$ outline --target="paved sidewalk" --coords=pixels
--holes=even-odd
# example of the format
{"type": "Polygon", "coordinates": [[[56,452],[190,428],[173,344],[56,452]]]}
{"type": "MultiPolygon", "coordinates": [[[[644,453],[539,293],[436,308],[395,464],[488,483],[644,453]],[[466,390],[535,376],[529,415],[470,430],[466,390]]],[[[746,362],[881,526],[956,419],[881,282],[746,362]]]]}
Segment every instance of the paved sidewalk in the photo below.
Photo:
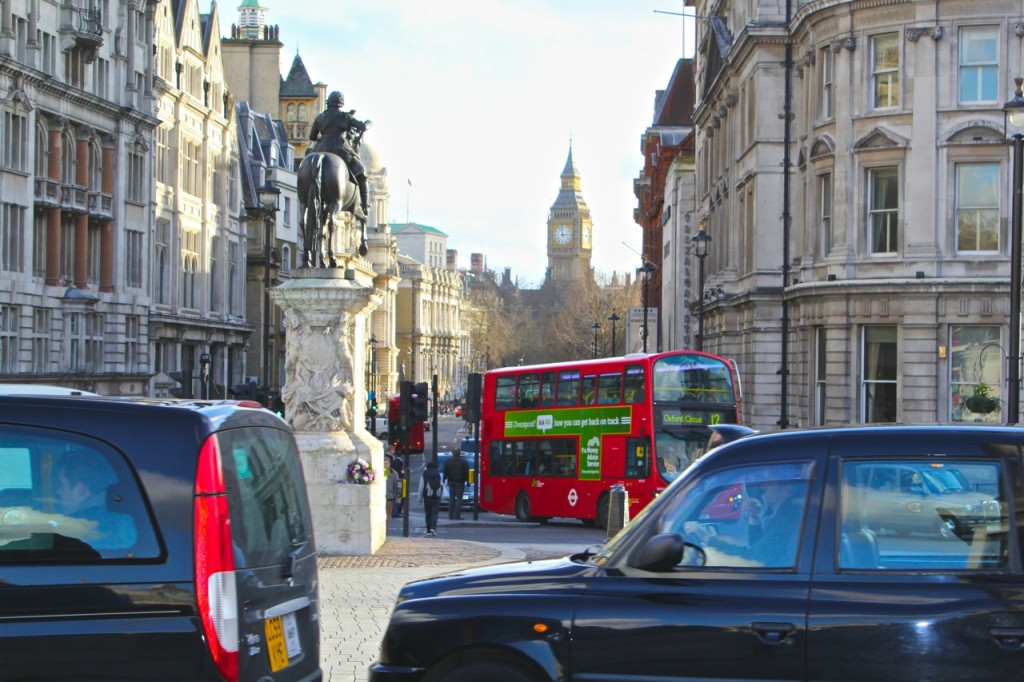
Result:
{"type": "MultiPolygon", "coordinates": [[[[407,582],[474,566],[531,559],[553,558],[576,550],[573,546],[563,550],[555,546],[524,547],[517,545],[450,540],[445,538],[446,520],[439,521],[438,537],[423,537],[422,514],[410,516],[410,538],[402,537],[402,521],[394,518],[387,540],[377,554],[366,556],[328,556],[319,558],[321,613],[321,662],[325,682],[362,682],[368,680],[368,667],[378,657],[380,644],[399,590],[407,582]]],[[[500,522],[449,521],[449,524],[508,525],[500,522]]]]}

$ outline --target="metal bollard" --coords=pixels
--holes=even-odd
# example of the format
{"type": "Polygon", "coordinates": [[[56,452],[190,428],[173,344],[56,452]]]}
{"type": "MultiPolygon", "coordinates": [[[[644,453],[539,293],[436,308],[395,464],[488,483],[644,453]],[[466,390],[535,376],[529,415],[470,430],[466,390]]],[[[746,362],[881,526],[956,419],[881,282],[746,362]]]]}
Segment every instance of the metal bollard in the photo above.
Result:
{"type": "Polygon", "coordinates": [[[612,537],[628,524],[629,520],[628,501],[628,493],[623,484],[616,484],[610,488],[608,507],[608,524],[607,531],[608,537],[612,537]]]}

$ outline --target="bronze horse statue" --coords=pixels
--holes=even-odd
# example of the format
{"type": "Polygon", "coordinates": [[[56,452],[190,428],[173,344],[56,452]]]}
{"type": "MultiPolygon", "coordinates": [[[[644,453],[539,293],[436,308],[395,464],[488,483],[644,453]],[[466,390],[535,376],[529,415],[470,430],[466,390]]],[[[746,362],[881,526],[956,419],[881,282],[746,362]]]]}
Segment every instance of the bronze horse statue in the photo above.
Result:
{"type": "Polygon", "coordinates": [[[336,153],[310,152],[303,158],[298,171],[298,194],[303,206],[304,262],[306,267],[339,267],[333,251],[333,237],[336,227],[335,214],[342,211],[352,213],[360,223],[361,233],[359,256],[367,255],[366,236],[366,218],[360,205],[359,189],[344,160],[336,153]]]}

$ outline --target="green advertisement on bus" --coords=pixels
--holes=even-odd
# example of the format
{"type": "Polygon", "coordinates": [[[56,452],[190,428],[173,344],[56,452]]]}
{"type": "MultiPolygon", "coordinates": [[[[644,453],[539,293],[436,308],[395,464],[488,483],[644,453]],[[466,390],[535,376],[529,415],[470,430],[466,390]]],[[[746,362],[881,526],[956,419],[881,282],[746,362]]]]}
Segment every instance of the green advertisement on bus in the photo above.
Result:
{"type": "Polygon", "coordinates": [[[631,406],[573,408],[547,412],[505,412],[505,438],[536,436],[580,436],[579,478],[583,480],[599,480],[601,468],[601,436],[605,434],[626,434],[630,432],[632,410],[631,406]]]}

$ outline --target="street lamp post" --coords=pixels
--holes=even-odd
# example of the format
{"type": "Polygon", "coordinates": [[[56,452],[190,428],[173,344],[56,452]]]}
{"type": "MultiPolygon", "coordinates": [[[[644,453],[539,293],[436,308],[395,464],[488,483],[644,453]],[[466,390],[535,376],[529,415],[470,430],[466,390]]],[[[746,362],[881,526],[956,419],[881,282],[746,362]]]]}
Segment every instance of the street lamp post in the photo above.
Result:
{"type": "MultiPolygon", "coordinates": [[[[1012,425],[1018,423],[1020,412],[1020,353],[1021,331],[1022,245],[1022,184],[1024,180],[1024,134],[1017,132],[1012,136],[1013,150],[1011,256],[1011,295],[1010,300],[1007,423],[1012,425]]],[[[1024,94],[1022,90],[1023,78],[1015,78],[1016,87],[1015,96],[1003,105],[1004,115],[1011,125],[1018,129],[1024,128],[1024,94]]]]}
{"type": "Polygon", "coordinates": [[[369,400],[371,405],[376,398],[376,392],[375,388],[376,380],[376,349],[378,341],[373,333],[368,342],[370,354],[367,360],[367,391],[369,395],[369,400]]]}
{"type": "Polygon", "coordinates": [[[698,333],[696,350],[703,351],[704,341],[704,296],[705,274],[705,260],[708,254],[708,247],[712,238],[707,234],[703,225],[701,225],[696,233],[691,239],[694,246],[694,250],[699,262],[698,316],[698,333]]]}
{"type": "Polygon", "coordinates": [[[276,213],[279,207],[280,190],[269,178],[262,187],[257,188],[258,199],[264,219],[264,241],[263,258],[264,262],[263,341],[263,386],[268,406],[271,381],[270,336],[271,327],[270,316],[270,290],[272,282],[271,275],[271,251],[276,213]]]}
{"type": "Polygon", "coordinates": [[[613,311],[612,315],[608,317],[608,320],[611,321],[611,355],[612,357],[616,356],[616,324],[620,317],[613,311]]]}
{"type": "Polygon", "coordinates": [[[642,337],[642,351],[647,354],[648,340],[648,319],[649,297],[649,284],[651,276],[656,270],[656,266],[645,258],[643,264],[637,271],[642,280],[643,312],[642,337]]]}
{"type": "Polygon", "coordinates": [[[592,356],[595,360],[598,356],[598,333],[600,329],[600,326],[596,320],[592,326],[594,334],[593,345],[593,354],[592,356]]]}

